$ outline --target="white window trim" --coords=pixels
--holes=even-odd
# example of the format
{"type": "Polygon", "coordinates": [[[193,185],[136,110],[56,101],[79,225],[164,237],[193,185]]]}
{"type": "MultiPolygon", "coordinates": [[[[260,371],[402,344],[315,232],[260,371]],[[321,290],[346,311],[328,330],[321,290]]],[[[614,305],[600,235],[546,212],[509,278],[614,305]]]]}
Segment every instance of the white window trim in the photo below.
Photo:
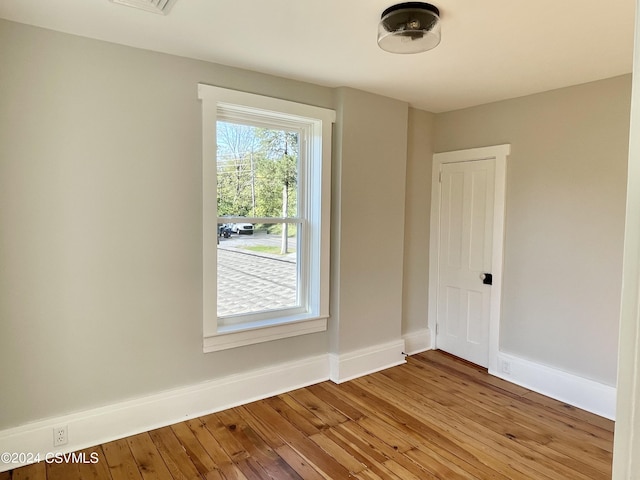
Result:
{"type": "Polygon", "coordinates": [[[203,352],[211,352],[300,335],[325,331],[329,314],[329,269],[331,170],[331,134],[336,115],[334,110],[202,84],[198,84],[198,97],[202,102],[203,181],[202,188],[203,266],[203,352]],[[315,186],[320,192],[317,205],[310,208],[309,240],[316,243],[310,249],[308,264],[313,273],[310,277],[309,298],[310,305],[305,313],[243,323],[219,326],[217,314],[217,222],[216,167],[217,163],[216,126],[219,111],[223,112],[230,109],[236,112],[246,111],[250,115],[255,115],[256,110],[264,111],[267,119],[279,118],[284,121],[304,122],[311,128],[307,147],[312,155],[321,156],[321,162],[311,162],[311,171],[306,172],[309,182],[317,182],[315,186]]]}

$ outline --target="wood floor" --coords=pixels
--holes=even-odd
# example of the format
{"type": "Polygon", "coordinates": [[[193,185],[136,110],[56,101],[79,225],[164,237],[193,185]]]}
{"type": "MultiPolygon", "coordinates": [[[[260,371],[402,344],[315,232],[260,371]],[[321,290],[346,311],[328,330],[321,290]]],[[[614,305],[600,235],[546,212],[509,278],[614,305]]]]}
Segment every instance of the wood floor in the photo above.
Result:
{"type": "Polygon", "coordinates": [[[105,444],[83,451],[88,461],[97,452],[99,462],[92,464],[36,464],[0,474],[0,480],[17,479],[81,480],[92,479],[348,479],[497,479],[594,480],[611,478],[613,422],[598,417],[489,376],[486,371],[437,351],[431,351],[408,358],[407,364],[338,385],[327,382],[236,408],[105,444]]]}

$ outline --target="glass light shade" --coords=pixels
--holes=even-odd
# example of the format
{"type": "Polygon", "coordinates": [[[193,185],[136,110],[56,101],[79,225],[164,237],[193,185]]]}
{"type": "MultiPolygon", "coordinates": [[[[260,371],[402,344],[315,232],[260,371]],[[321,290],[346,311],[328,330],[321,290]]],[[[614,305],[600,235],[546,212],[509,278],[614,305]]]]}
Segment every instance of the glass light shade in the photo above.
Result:
{"type": "Polygon", "coordinates": [[[437,46],[440,42],[440,22],[438,9],[429,4],[416,2],[409,2],[391,7],[384,11],[378,27],[378,44],[383,50],[393,53],[406,54],[417,53],[427,51],[437,46]]]}

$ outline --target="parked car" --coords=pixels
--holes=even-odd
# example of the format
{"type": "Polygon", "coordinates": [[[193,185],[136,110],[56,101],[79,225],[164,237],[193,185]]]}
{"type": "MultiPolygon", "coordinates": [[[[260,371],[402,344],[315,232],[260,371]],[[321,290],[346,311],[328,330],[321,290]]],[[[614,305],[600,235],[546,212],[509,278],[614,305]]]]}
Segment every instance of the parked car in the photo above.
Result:
{"type": "Polygon", "coordinates": [[[218,235],[225,238],[230,238],[232,231],[230,225],[231,224],[218,224],[218,235]]]}
{"type": "Polygon", "coordinates": [[[249,223],[232,223],[234,224],[230,224],[231,233],[232,232],[240,235],[243,234],[253,234],[254,232],[254,228],[253,224],[249,223]]]}

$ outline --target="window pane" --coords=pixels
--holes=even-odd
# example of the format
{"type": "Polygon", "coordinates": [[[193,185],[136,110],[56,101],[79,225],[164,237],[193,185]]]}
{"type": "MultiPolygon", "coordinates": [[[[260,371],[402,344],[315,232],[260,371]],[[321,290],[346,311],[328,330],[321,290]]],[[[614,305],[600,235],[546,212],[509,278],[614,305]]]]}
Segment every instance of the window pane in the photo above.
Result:
{"type": "Polygon", "coordinates": [[[251,217],[293,217],[297,214],[299,133],[295,132],[222,121],[217,121],[217,197],[219,234],[218,247],[218,317],[230,317],[293,308],[300,306],[297,224],[257,224],[251,221],[251,217]],[[226,221],[224,217],[246,217],[246,222],[237,223],[238,219],[226,221]]]}
{"type": "Polygon", "coordinates": [[[300,306],[298,263],[298,224],[270,224],[264,225],[258,224],[242,223],[240,224],[223,224],[219,226],[218,257],[218,275],[217,310],[218,318],[292,308],[300,306]]]}
{"type": "Polygon", "coordinates": [[[217,195],[218,217],[230,216],[277,217],[293,217],[297,215],[298,184],[299,134],[295,132],[269,128],[264,128],[222,121],[217,121],[217,195]]]}

